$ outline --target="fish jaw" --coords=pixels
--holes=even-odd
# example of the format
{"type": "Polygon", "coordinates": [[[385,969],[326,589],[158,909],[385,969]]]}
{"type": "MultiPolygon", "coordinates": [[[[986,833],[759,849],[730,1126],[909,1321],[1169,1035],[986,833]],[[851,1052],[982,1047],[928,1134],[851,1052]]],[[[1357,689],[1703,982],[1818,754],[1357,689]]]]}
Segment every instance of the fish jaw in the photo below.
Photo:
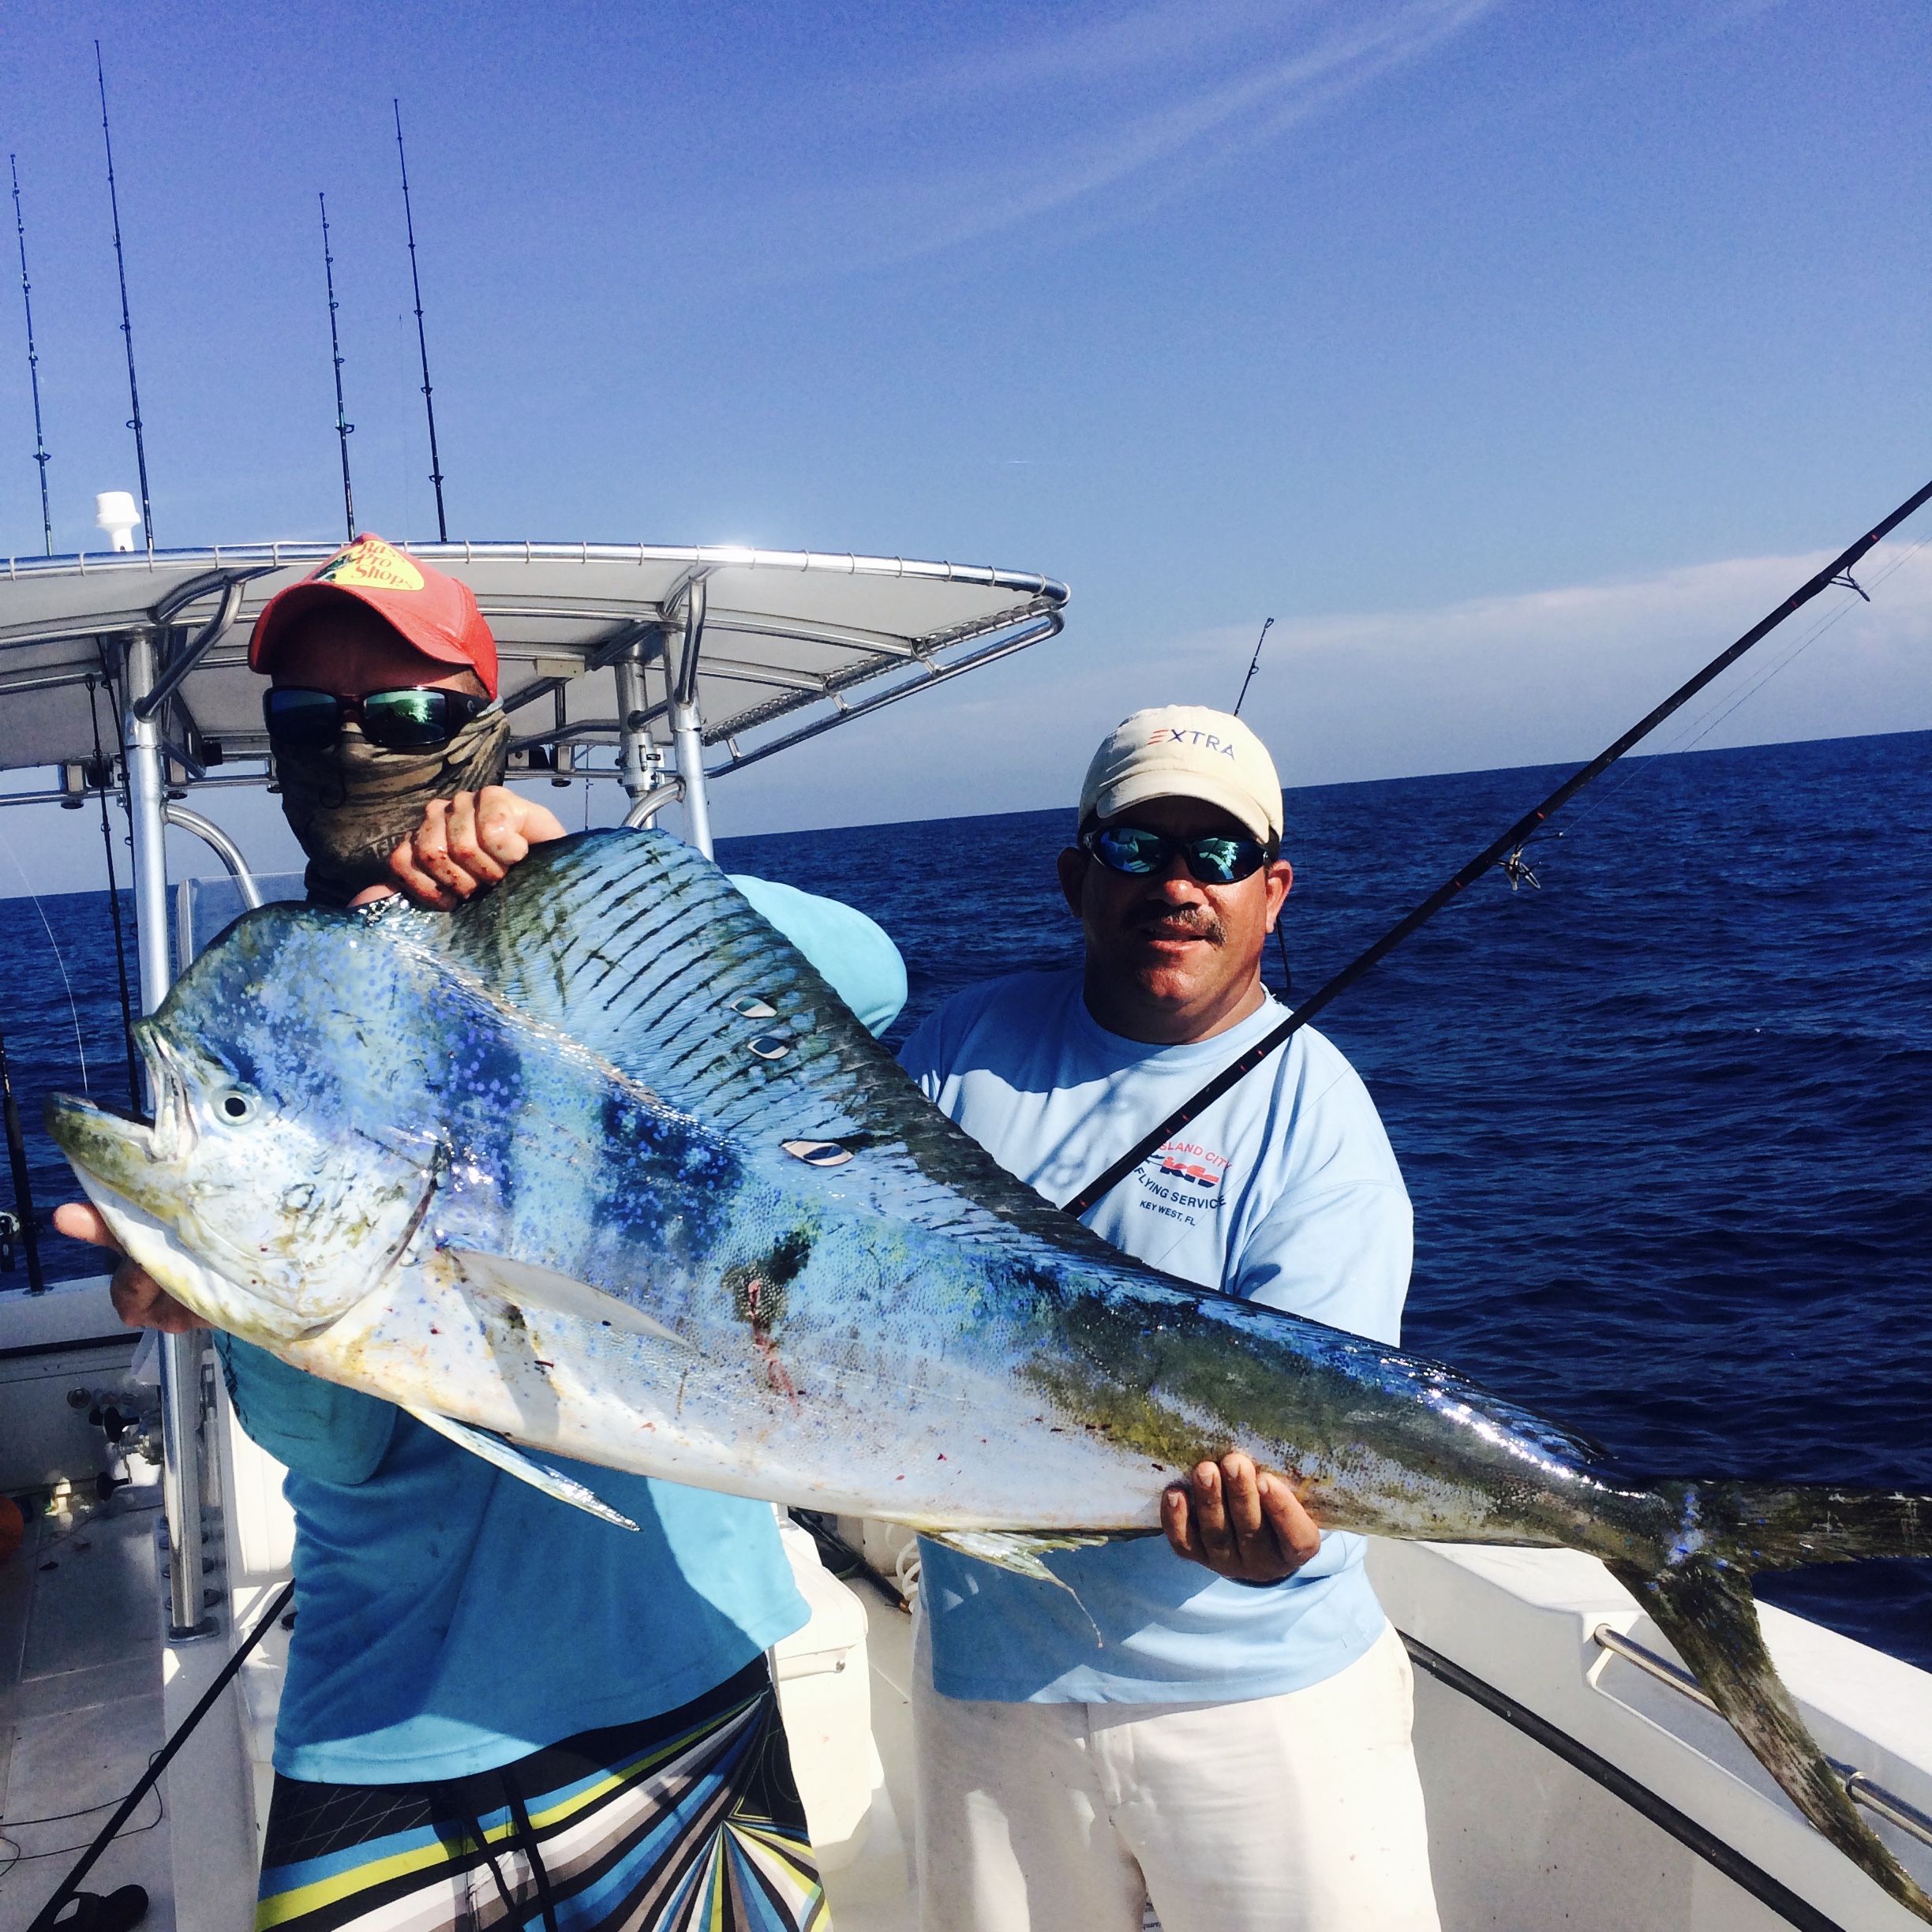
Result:
{"type": "Polygon", "coordinates": [[[122,1248],[175,1298],[211,1325],[270,1345],[314,1331],[365,1297],[413,1235],[434,1192],[436,1163],[354,1135],[328,1141],[224,1068],[148,1021],[135,1029],[156,1107],[151,1123],[106,1110],[70,1094],[49,1097],[45,1124],[122,1248]]]}
{"type": "Polygon", "coordinates": [[[169,1226],[117,1193],[76,1162],[76,1170],[85,1193],[107,1224],[119,1248],[169,1294],[208,1324],[269,1346],[285,1339],[279,1329],[263,1327],[259,1319],[260,1299],[245,1285],[230,1282],[189,1251],[169,1226]]]}

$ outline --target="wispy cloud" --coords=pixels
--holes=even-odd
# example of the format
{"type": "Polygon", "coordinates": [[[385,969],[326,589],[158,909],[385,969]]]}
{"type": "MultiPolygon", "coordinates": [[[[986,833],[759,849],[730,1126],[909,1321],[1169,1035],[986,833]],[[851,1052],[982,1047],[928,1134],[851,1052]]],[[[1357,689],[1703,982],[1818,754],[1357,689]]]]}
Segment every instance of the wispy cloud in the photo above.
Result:
{"type": "Polygon", "coordinates": [[[778,191],[741,204],[737,223],[767,275],[786,279],[807,267],[882,265],[955,248],[1076,210],[1084,227],[1130,219],[1426,55],[1500,6],[1502,0],[1399,0],[1379,6],[1259,6],[1225,0],[1219,6],[1158,5],[999,51],[996,58],[957,58],[843,99],[833,115],[815,117],[815,137],[792,137],[790,170],[811,178],[810,193],[778,191]]]}
{"type": "MultiPolygon", "coordinates": [[[[1269,743],[1289,785],[1578,760],[1593,754],[1823,564],[1825,554],[1728,560],[1634,580],[1578,585],[1422,609],[1285,618],[1274,627],[1244,713],[1269,743]]],[[[1129,710],[1163,702],[1233,703],[1252,652],[1259,620],[1115,647],[1083,630],[1077,594],[1063,638],[865,725],[864,755],[834,734],[792,761],[773,761],[719,788],[717,810],[730,831],[880,822],[1050,807],[1070,802],[1091,747],[1129,710]]],[[[1646,751],[1678,751],[1932,728],[1932,549],[1892,542],[1877,549],[1858,574],[1875,601],[1828,590],[1658,732],[1646,751]]]]}

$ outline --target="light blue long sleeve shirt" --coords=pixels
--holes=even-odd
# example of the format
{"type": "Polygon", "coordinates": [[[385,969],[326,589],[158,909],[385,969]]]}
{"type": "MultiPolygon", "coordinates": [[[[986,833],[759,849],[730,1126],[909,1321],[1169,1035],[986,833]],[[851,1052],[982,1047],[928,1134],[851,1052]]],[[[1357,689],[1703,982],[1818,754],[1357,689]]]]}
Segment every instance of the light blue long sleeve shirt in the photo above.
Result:
{"type": "MultiPolygon", "coordinates": [[[[1386,1620],[1367,1580],[1360,1537],[1331,1533],[1315,1559],[1284,1582],[1259,1589],[1218,1577],[1149,1537],[1048,1558],[1071,1593],[922,1542],[921,1598],[930,1627],[934,1687],[949,1697],[1003,1702],[1223,1702],[1279,1694],[1323,1680],[1367,1650],[1386,1620]]],[[[1395,1344],[1412,1260],[1412,1211],[1392,1150],[1365,1086],[1332,1043],[1307,1028],[1096,1204],[1084,1222],[1118,1249],[1178,1277],[1395,1344]]],[[[1087,1012],[1078,970],[1002,978],[957,995],[911,1035],[900,1058],[929,1098],[1013,1173],[1057,1203],[1068,1199],[1285,1015],[1273,1000],[1234,1028],[1196,1045],[1155,1047],[1106,1032],[1087,1012]]]]}

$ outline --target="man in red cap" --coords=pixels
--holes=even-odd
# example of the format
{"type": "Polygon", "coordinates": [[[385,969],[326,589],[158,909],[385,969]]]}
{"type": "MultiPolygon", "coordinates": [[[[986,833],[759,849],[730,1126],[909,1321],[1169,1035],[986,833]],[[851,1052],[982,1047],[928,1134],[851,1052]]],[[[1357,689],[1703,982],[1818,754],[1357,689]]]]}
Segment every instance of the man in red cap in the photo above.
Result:
{"type": "MultiPolygon", "coordinates": [[[[636,1534],[594,1519],[501,1473],[388,1403],[302,1374],[235,1338],[216,1337],[242,1426],[290,1469],[284,1491],[297,1516],[298,1611],[278,1724],[261,1885],[261,1921],[298,1931],[402,1924],[432,1932],[506,1917],[559,1932],[645,1931],[663,1923],[803,1928],[822,1918],[822,1895],[765,1652],[807,1620],[769,1505],[598,1469],[579,1476],[641,1527],[636,1534]]],[[[402,887],[423,903],[451,906],[563,829],[551,813],[500,786],[508,725],[497,700],[496,647],[467,586],[366,535],[269,604],[256,625],[249,661],[274,680],[264,700],[286,812],[308,853],[311,898],[343,906],[402,887]]],[[[859,913],[789,888],[735,881],[877,1031],[904,998],[904,967],[889,940],[859,913]]],[[[129,1324],[182,1331],[194,1318],[125,1260],[114,1278],[115,1305],[129,1324]]],[[[64,1232],[107,1243],[93,1210],[73,1204],[58,1211],[64,1232]]]]}
{"type": "MultiPolygon", "coordinates": [[[[429,805],[497,785],[505,764],[509,723],[499,703],[496,644],[467,586],[365,534],[310,577],[278,594],[261,612],[250,642],[249,665],[274,680],[263,702],[286,816],[310,858],[305,881],[312,900],[343,906],[373,886],[390,884],[389,855],[422,823],[429,805]]],[[[551,814],[505,792],[497,811],[519,821],[533,812],[560,833],[551,814]]]]}

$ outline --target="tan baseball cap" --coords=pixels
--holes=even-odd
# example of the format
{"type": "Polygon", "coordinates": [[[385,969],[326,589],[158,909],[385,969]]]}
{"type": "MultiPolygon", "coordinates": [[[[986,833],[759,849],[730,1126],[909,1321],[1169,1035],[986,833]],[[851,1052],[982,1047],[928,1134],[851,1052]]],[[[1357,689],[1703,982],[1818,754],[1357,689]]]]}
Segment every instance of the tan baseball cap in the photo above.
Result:
{"type": "Polygon", "coordinates": [[[1147,709],[1128,717],[1103,742],[1089,766],[1080,796],[1080,825],[1111,819],[1136,804],[1166,796],[1196,799],[1226,811],[1262,842],[1279,841],[1283,826],[1282,789],[1272,758],[1257,736],[1234,716],[1204,707],[1177,706],[1147,709]]]}

